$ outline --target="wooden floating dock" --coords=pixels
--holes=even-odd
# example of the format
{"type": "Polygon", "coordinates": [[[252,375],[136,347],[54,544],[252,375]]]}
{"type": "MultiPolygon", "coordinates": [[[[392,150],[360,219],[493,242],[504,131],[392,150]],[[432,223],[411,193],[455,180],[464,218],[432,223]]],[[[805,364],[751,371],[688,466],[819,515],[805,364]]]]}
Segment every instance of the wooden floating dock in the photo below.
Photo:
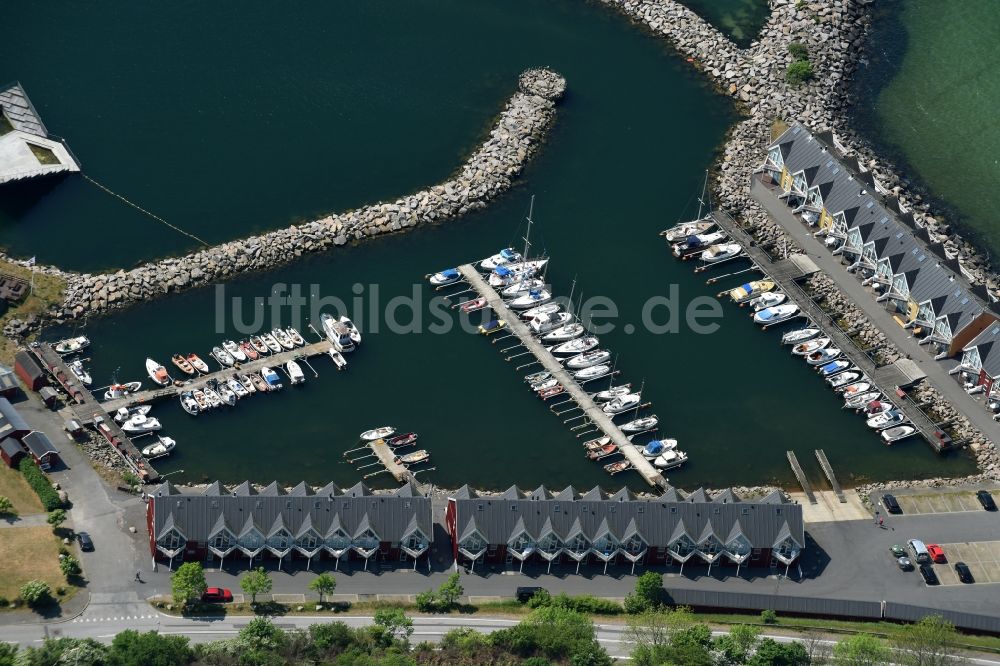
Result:
{"type": "Polygon", "coordinates": [[[415,486],[419,486],[412,472],[404,465],[396,461],[397,455],[393,449],[381,438],[370,443],[369,446],[380,462],[392,475],[399,483],[413,482],[415,486]]]}
{"type": "Polygon", "coordinates": [[[138,449],[93,395],[72,372],[63,358],[50,345],[38,343],[31,346],[31,350],[43,365],[61,385],[75,403],[63,409],[60,413],[65,421],[74,419],[85,425],[93,425],[128,467],[141,479],[147,483],[154,483],[161,477],[141,454],[138,449]]]}
{"type": "Polygon", "coordinates": [[[846,503],[847,500],[836,478],[832,467],[827,458],[824,450],[821,449],[813,451],[823,471],[830,483],[840,503],[846,503]]]}
{"type": "Polygon", "coordinates": [[[507,328],[541,364],[565,389],[565,394],[569,395],[591,422],[613,441],[624,456],[649,485],[666,489],[668,485],[666,479],[649,461],[645,459],[613,421],[593,400],[556,358],[537,340],[531,335],[530,331],[517,312],[511,310],[497,293],[471,264],[467,264],[457,267],[460,273],[479,295],[487,299],[488,306],[507,323],[507,328]]]}
{"type": "Polygon", "coordinates": [[[910,367],[903,362],[890,371],[893,366],[878,368],[870,357],[859,349],[855,343],[836,323],[796,282],[796,276],[806,272],[801,262],[792,262],[791,258],[772,262],[772,258],[724,211],[714,211],[710,214],[718,226],[729,234],[733,241],[739,243],[756,266],[784,292],[790,302],[799,306],[801,314],[805,316],[831,340],[830,347],[840,348],[843,357],[852,362],[884,396],[896,406],[929,444],[939,453],[950,447],[950,440],[930,418],[904,393],[897,390],[900,384],[888,384],[888,380],[904,376],[913,379],[910,367]]]}

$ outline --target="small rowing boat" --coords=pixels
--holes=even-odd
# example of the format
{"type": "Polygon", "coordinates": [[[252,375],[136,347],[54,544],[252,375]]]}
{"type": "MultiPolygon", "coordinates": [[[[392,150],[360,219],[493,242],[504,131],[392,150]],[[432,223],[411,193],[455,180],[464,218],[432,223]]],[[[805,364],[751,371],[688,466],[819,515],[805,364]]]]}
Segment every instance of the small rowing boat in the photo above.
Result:
{"type": "Polygon", "coordinates": [[[551,387],[543,389],[537,391],[538,396],[543,399],[547,399],[563,393],[566,389],[561,385],[556,385],[551,387]]]}
{"type": "Polygon", "coordinates": [[[230,353],[221,347],[216,346],[212,348],[211,354],[219,363],[225,367],[230,367],[234,365],[236,361],[230,353]]]}
{"type": "Polygon", "coordinates": [[[601,436],[584,442],[583,446],[586,451],[596,450],[608,444],[613,439],[609,436],[601,436]]]}
{"type": "Polygon", "coordinates": [[[470,313],[485,308],[488,302],[485,297],[480,297],[475,299],[467,301],[460,306],[461,312],[470,313]]]}
{"type": "Polygon", "coordinates": [[[626,471],[631,468],[631,463],[626,460],[618,461],[604,466],[605,471],[612,475],[614,475],[626,471]]]}
{"type": "Polygon", "coordinates": [[[238,344],[241,351],[243,351],[247,358],[252,361],[257,359],[261,356],[254,347],[247,341],[240,341],[238,344]]]}
{"type": "Polygon", "coordinates": [[[391,437],[385,442],[391,447],[398,448],[414,444],[418,439],[418,433],[410,432],[391,437]]]}
{"type": "Polygon", "coordinates": [[[400,456],[396,457],[395,461],[400,464],[407,465],[419,464],[428,461],[430,457],[430,453],[423,449],[422,449],[400,456]]]}
{"type": "Polygon", "coordinates": [[[279,353],[282,351],[282,347],[274,336],[270,333],[265,333],[260,336],[262,341],[270,352],[275,353],[279,353]]]}
{"type": "Polygon", "coordinates": [[[210,371],[209,367],[197,354],[191,353],[187,355],[187,360],[199,373],[208,374],[210,371]]]}
{"type": "Polygon", "coordinates": [[[252,347],[257,351],[259,355],[266,355],[270,350],[259,334],[249,337],[249,341],[252,347]]]}
{"type": "Polygon", "coordinates": [[[282,329],[275,327],[271,332],[272,337],[277,340],[281,347],[287,350],[292,350],[295,346],[290,337],[282,329]]]}
{"type": "Polygon", "coordinates": [[[600,460],[616,453],[618,449],[617,445],[613,443],[608,443],[597,449],[586,451],[585,456],[591,460],[600,460]]]}
{"type": "Polygon", "coordinates": [[[193,376],[195,373],[195,369],[191,363],[183,356],[179,354],[174,354],[171,358],[172,363],[183,372],[193,376]]]}
{"type": "Polygon", "coordinates": [[[826,347],[830,344],[831,339],[827,337],[822,337],[796,344],[792,350],[792,354],[802,356],[807,356],[826,347]]]}
{"type": "Polygon", "coordinates": [[[253,373],[249,375],[252,383],[257,390],[261,392],[268,392],[270,389],[270,387],[266,380],[258,373],[253,373]]]}
{"type": "Polygon", "coordinates": [[[292,327],[286,327],[285,331],[288,336],[292,342],[296,346],[304,346],[306,343],[304,338],[296,328],[292,327]]]}
{"type": "Polygon", "coordinates": [[[390,426],[385,426],[373,429],[361,433],[360,438],[366,441],[374,441],[379,439],[383,439],[390,436],[395,432],[395,428],[390,426]]]}

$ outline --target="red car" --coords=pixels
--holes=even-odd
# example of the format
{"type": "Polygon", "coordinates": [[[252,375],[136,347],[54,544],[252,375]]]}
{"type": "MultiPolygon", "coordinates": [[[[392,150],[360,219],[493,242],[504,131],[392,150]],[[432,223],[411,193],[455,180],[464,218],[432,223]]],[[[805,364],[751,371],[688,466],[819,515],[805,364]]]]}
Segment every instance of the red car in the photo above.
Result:
{"type": "Polygon", "coordinates": [[[927,547],[928,553],[933,561],[936,563],[944,563],[948,561],[942,548],[937,544],[929,544],[927,547]]]}
{"type": "Polygon", "coordinates": [[[203,602],[214,603],[229,603],[233,601],[233,597],[232,593],[229,589],[216,587],[208,587],[201,597],[203,602]]]}

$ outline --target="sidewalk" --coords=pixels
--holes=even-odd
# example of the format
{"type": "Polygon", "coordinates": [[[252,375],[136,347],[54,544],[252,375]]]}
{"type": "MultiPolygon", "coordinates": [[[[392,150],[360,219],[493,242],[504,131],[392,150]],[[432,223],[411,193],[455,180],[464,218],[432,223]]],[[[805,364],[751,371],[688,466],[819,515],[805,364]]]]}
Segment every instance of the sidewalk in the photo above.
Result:
{"type": "Polygon", "coordinates": [[[984,435],[994,442],[1000,442],[1000,426],[982,406],[970,397],[947,371],[957,364],[954,360],[942,362],[935,361],[925,346],[921,346],[907,329],[902,328],[882,304],[876,302],[869,291],[855,276],[848,272],[839,257],[833,256],[825,246],[812,235],[812,231],[798,220],[785,205],[755,181],[751,193],[770,215],[809,256],[823,272],[835,281],[842,291],[899,350],[910,357],[926,375],[929,382],[984,435]]]}

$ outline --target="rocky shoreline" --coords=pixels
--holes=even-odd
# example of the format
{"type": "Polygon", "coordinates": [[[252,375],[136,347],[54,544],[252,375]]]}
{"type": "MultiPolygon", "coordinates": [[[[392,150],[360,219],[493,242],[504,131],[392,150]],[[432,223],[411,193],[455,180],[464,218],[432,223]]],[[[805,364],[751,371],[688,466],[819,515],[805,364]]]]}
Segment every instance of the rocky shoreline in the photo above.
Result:
{"type": "MultiPolygon", "coordinates": [[[[556,102],[564,95],[566,83],[561,75],[546,69],[531,69],[520,74],[519,89],[508,101],[484,143],[467,160],[453,177],[443,183],[390,202],[380,202],[352,211],[229,242],[184,256],[147,263],[134,269],[94,275],[69,273],[46,267],[68,282],[61,311],[50,313],[50,319],[73,319],[103,314],[170,293],[227,280],[240,273],[272,269],[308,253],[318,252],[384,234],[398,232],[430,223],[443,221],[485,207],[488,202],[509,189],[541,142],[554,119],[556,102]]],[[[18,336],[31,328],[25,322],[13,322],[6,332],[18,336]]]]}

